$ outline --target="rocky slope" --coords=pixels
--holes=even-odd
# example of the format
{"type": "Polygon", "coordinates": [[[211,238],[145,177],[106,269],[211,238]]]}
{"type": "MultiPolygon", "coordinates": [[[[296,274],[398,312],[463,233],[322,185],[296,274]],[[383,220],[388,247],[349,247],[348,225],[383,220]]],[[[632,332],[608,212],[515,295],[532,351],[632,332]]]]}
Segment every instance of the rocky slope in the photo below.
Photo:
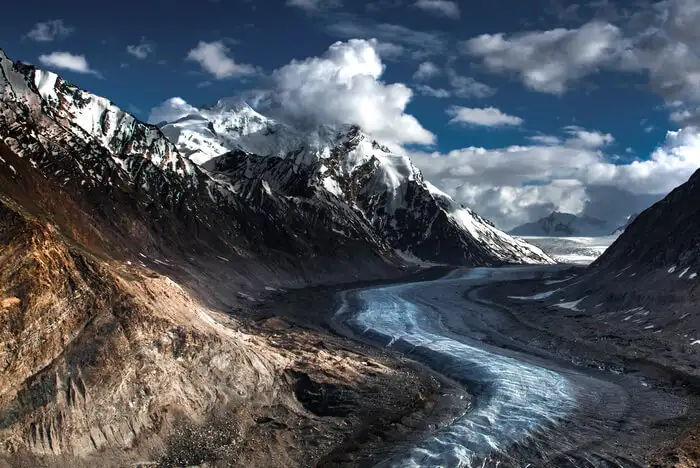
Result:
{"type": "Polygon", "coordinates": [[[537,248],[507,235],[469,209],[462,206],[426,181],[407,157],[393,153],[355,126],[322,126],[303,131],[261,115],[240,99],[220,100],[216,105],[196,110],[172,123],[161,123],[160,128],[178,147],[181,152],[211,171],[223,182],[229,182],[237,193],[246,194],[262,179],[271,189],[288,197],[312,199],[332,208],[343,207],[361,218],[368,227],[395,249],[425,260],[436,262],[467,265],[496,265],[508,263],[546,263],[552,261],[537,248]]]}
{"type": "Polygon", "coordinates": [[[579,236],[584,237],[593,237],[610,235],[613,231],[615,227],[602,220],[585,216],[581,217],[568,213],[555,212],[534,222],[521,225],[509,231],[509,234],[519,236],[542,236],[565,237],[579,236]]]}
{"type": "Polygon", "coordinates": [[[627,219],[624,225],[619,226],[616,230],[610,234],[614,235],[618,235],[622,233],[628,226],[634,222],[634,220],[640,215],[637,213],[632,213],[627,219]]]}
{"type": "MultiPolygon", "coordinates": [[[[700,462],[699,418],[697,398],[700,394],[700,224],[700,169],[688,181],[636,217],[609,248],[589,268],[564,271],[559,276],[509,286],[507,300],[501,288],[500,297],[492,295],[498,303],[508,302],[521,320],[535,329],[553,335],[551,341],[539,337],[529,342],[544,343],[559,357],[567,357],[578,364],[582,363],[639,379],[644,388],[661,388],[689,399],[687,415],[667,423],[668,428],[678,432],[660,448],[651,440],[647,447],[653,447],[657,454],[645,466],[698,467],[700,462]]],[[[642,432],[664,425],[643,424],[642,432]]],[[[664,407],[663,412],[670,414],[670,408],[664,407]]]]}
{"type": "Polygon", "coordinates": [[[697,279],[700,272],[700,208],[696,202],[700,194],[700,170],[684,184],[674,190],[666,197],[636,217],[628,226],[612,246],[591,267],[590,274],[602,274],[606,272],[622,272],[626,276],[634,274],[635,281],[648,276],[654,276],[661,286],[682,285],[691,290],[692,281],[697,279]]]}
{"type": "Polygon", "coordinates": [[[127,466],[138,465],[183,466],[217,463],[221,466],[311,466],[342,444],[348,444],[347,457],[358,450],[355,433],[365,434],[405,416],[412,420],[434,402],[441,385],[395,361],[330,336],[293,327],[275,318],[256,323],[208,308],[198,298],[166,276],[130,262],[106,261],[68,242],[54,226],[33,218],[12,202],[0,196],[0,344],[0,465],[18,467],[55,466],[127,466]]]}
{"type": "Polygon", "coordinates": [[[138,121],[101,98],[82,91],[53,74],[10,62],[4,55],[0,59],[2,92],[0,114],[1,153],[0,170],[7,172],[8,182],[3,190],[33,213],[58,225],[73,239],[92,248],[125,259],[148,259],[181,265],[185,259],[202,270],[233,270],[228,263],[235,262],[243,277],[267,281],[274,275],[279,283],[297,278],[300,286],[321,277],[353,278],[355,274],[395,270],[398,260],[390,247],[349,210],[320,210],[316,200],[286,197],[266,189],[262,180],[244,194],[235,193],[228,184],[220,182],[182,156],[157,128],[138,121]],[[275,275],[270,274],[269,267],[274,263],[275,275]]]}

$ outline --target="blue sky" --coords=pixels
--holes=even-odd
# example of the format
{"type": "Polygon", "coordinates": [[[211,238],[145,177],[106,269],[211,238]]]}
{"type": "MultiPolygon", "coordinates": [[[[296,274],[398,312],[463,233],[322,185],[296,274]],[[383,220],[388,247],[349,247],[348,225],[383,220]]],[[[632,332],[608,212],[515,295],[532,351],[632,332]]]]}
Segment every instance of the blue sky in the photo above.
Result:
{"type": "MultiPolygon", "coordinates": [[[[380,0],[371,2],[324,0],[121,1],[117,9],[92,2],[66,0],[62,2],[24,1],[22,7],[5,10],[0,45],[11,58],[54,70],[81,87],[107,98],[145,120],[159,103],[176,96],[195,106],[215,102],[222,97],[265,92],[272,97],[299,68],[289,67],[291,61],[333,55],[328,50],[333,42],[375,38],[371,45],[383,67],[366,99],[394,97],[401,114],[415,117],[424,131],[433,135],[433,145],[425,145],[427,138],[391,134],[400,124],[379,129],[379,133],[413,155],[416,164],[449,193],[507,227],[556,209],[602,216],[617,222],[666,193],[694,171],[695,120],[700,98],[700,65],[696,62],[700,36],[694,32],[700,10],[693,0],[572,2],[561,0],[496,0],[477,2],[439,0],[380,0]],[[388,90],[393,83],[412,91],[409,102],[403,104],[400,89],[388,90]],[[510,168],[523,164],[519,177],[500,177],[510,168]],[[641,172],[629,165],[635,161],[650,161],[641,172]],[[583,172],[597,163],[605,176],[583,172]],[[514,161],[502,155],[515,152],[521,160],[514,161]],[[667,136],[669,129],[681,134],[667,136]]],[[[299,115],[299,109],[287,110],[286,115],[299,115]]]]}

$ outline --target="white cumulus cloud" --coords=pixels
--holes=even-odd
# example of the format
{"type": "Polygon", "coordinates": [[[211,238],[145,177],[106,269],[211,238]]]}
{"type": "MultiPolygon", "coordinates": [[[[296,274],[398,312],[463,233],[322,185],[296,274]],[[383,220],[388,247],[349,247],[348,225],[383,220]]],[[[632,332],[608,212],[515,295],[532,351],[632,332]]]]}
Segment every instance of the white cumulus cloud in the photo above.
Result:
{"type": "Polygon", "coordinates": [[[572,136],[567,142],[570,146],[579,146],[592,148],[596,148],[604,146],[614,142],[614,138],[610,133],[605,134],[595,130],[591,131],[577,126],[567,126],[564,130],[572,136]]]}
{"type": "Polygon", "coordinates": [[[262,90],[262,103],[281,118],[294,122],[355,124],[380,140],[399,145],[408,143],[429,144],[434,143],[434,135],[423,127],[414,116],[407,114],[405,110],[414,93],[403,83],[386,83],[381,80],[385,68],[377,50],[377,41],[354,39],[346,42],[336,42],[321,56],[294,61],[272,72],[270,89],[262,90]]]}
{"type": "Polygon", "coordinates": [[[432,62],[426,61],[421,63],[416,71],[413,75],[413,79],[419,81],[427,80],[434,77],[439,75],[441,72],[439,67],[432,62]]]}
{"type": "Polygon", "coordinates": [[[199,63],[202,69],[212,75],[217,79],[223,79],[236,77],[249,76],[254,74],[258,71],[252,65],[236,63],[229,55],[231,50],[221,41],[216,41],[210,42],[200,41],[196,47],[190,50],[186,58],[187,60],[199,63]]]}
{"type": "Polygon", "coordinates": [[[458,106],[452,106],[446,112],[452,117],[449,123],[456,124],[462,124],[484,126],[490,127],[511,126],[518,126],[522,124],[524,120],[519,117],[507,114],[498,109],[493,107],[481,108],[470,108],[458,106]]]}
{"type": "Polygon", "coordinates": [[[173,97],[153,108],[151,110],[148,120],[150,123],[157,124],[165,121],[168,122],[173,122],[188,115],[198,113],[198,109],[188,104],[185,100],[180,97],[173,97]]]}
{"type": "Polygon", "coordinates": [[[100,77],[100,73],[92,69],[91,69],[84,55],[76,55],[69,52],[64,52],[58,51],[39,56],[39,61],[42,65],[86,74],[92,74],[100,77]]]}
{"type": "Polygon", "coordinates": [[[423,84],[419,84],[414,87],[421,95],[428,96],[440,99],[448,98],[451,96],[451,92],[449,90],[442,88],[435,88],[431,86],[423,84]]]}
{"type": "Polygon", "coordinates": [[[378,41],[376,48],[381,58],[389,60],[395,60],[405,55],[407,51],[406,47],[399,44],[395,44],[391,42],[384,42],[378,41]]]}
{"type": "MultiPolygon", "coordinates": [[[[651,90],[663,98],[671,110],[669,119],[681,126],[700,126],[700,28],[700,3],[696,0],[664,0],[655,3],[639,2],[621,14],[612,15],[616,24],[595,20],[573,29],[560,28],[543,31],[531,31],[513,34],[498,33],[481,35],[460,43],[463,52],[481,59],[488,70],[496,73],[511,74],[520,78],[526,86],[535,91],[562,95],[577,81],[602,69],[627,72],[643,72],[647,74],[651,90]]],[[[610,2],[597,2],[612,12],[618,9],[610,2]]]]}
{"type": "Polygon", "coordinates": [[[496,89],[471,77],[461,75],[451,68],[448,68],[447,72],[448,78],[453,94],[458,97],[465,98],[486,98],[494,95],[497,91],[496,89]]]}
{"type": "Polygon", "coordinates": [[[389,23],[377,23],[365,18],[360,19],[349,16],[336,22],[330,23],[326,28],[331,35],[346,39],[377,39],[380,43],[390,43],[400,45],[416,59],[422,59],[428,56],[445,53],[448,44],[442,32],[429,32],[411,29],[405,26],[389,23]]]}
{"type": "MultiPolygon", "coordinates": [[[[536,144],[491,149],[476,147],[457,149],[444,154],[413,152],[411,158],[428,179],[457,199],[492,219],[501,227],[508,229],[522,223],[534,220],[555,210],[577,214],[587,214],[621,224],[627,215],[645,208],[688,179],[700,166],[700,129],[688,128],[674,132],[669,132],[665,142],[646,159],[637,159],[630,163],[621,165],[611,162],[611,158],[593,145],[584,146],[574,134],[569,141],[542,135],[533,138],[536,144]]],[[[589,131],[593,135],[601,132],[589,131]]]]}
{"type": "Polygon", "coordinates": [[[142,60],[147,58],[151,54],[154,52],[154,45],[142,37],[138,45],[127,45],[127,52],[137,58],[142,60]]]}
{"type": "Polygon", "coordinates": [[[518,74],[527,86],[537,91],[555,94],[563,94],[571,82],[596,71],[604,64],[616,57],[620,44],[621,32],[615,25],[599,22],[591,22],[577,29],[568,29],[560,28],[547,31],[539,31],[509,36],[502,33],[496,34],[484,34],[464,42],[461,47],[468,54],[482,58],[484,65],[489,69],[496,72],[506,72],[518,74]]]}

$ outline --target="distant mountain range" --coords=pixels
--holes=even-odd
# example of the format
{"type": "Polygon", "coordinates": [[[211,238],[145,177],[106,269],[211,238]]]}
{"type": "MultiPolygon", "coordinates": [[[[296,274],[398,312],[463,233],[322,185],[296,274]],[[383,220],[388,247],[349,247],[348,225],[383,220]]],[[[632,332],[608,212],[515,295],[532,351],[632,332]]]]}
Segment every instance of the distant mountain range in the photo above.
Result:
{"type": "Polygon", "coordinates": [[[616,231],[616,226],[606,221],[591,217],[585,216],[578,216],[570,213],[555,212],[534,222],[523,224],[509,231],[509,234],[519,236],[539,236],[562,237],[595,237],[611,235],[616,231]]]}

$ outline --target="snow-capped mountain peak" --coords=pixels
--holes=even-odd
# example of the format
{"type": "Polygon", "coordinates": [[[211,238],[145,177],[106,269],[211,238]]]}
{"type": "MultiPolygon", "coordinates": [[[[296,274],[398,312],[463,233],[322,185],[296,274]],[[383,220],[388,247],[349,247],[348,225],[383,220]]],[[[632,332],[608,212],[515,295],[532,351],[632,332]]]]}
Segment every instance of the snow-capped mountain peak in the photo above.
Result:
{"type": "Polygon", "coordinates": [[[406,155],[394,153],[354,125],[320,125],[311,129],[302,129],[264,117],[240,101],[223,101],[198,111],[205,118],[174,122],[162,126],[163,131],[192,159],[225,179],[243,193],[250,188],[247,181],[263,179],[274,190],[293,196],[299,193],[315,193],[317,197],[332,197],[354,209],[397,249],[425,259],[470,264],[493,264],[515,262],[547,262],[552,261],[537,248],[501,232],[490,223],[425,181],[421,173],[406,155]],[[222,148],[231,152],[223,155],[222,148]]]}
{"type": "Polygon", "coordinates": [[[120,166],[124,164],[125,159],[134,156],[145,157],[162,169],[168,169],[180,175],[192,174],[192,163],[180,155],[176,148],[160,131],[157,127],[142,123],[107,99],[85,91],[66,81],[53,72],[40,70],[28,65],[13,62],[0,50],[0,88],[15,100],[22,101],[29,105],[37,104],[73,131],[86,142],[96,140],[111,153],[114,160],[120,166]]]}
{"type": "MultiPolygon", "coordinates": [[[[245,244],[255,249],[265,246],[303,255],[334,252],[342,244],[346,260],[364,252],[366,258],[391,263],[399,260],[392,249],[429,261],[467,265],[552,262],[540,249],[510,237],[424,181],[422,175],[407,156],[393,153],[354,125],[321,125],[309,131],[266,117],[239,100],[222,100],[212,106],[194,110],[160,127],[141,122],[106,99],[80,89],[55,74],[10,61],[3,53],[0,58],[0,128],[5,146],[21,163],[25,175],[35,169],[61,187],[72,187],[73,203],[89,205],[85,212],[94,211],[93,201],[109,206],[108,225],[119,212],[129,213],[114,236],[136,243],[153,241],[168,232],[168,242],[195,234],[195,238],[220,247],[245,244]],[[134,236],[158,225],[151,237],[134,236]],[[206,163],[203,169],[191,161],[206,163]],[[79,198],[87,194],[96,200],[79,198]]],[[[0,159],[0,171],[7,164],[0,159]]]]}

